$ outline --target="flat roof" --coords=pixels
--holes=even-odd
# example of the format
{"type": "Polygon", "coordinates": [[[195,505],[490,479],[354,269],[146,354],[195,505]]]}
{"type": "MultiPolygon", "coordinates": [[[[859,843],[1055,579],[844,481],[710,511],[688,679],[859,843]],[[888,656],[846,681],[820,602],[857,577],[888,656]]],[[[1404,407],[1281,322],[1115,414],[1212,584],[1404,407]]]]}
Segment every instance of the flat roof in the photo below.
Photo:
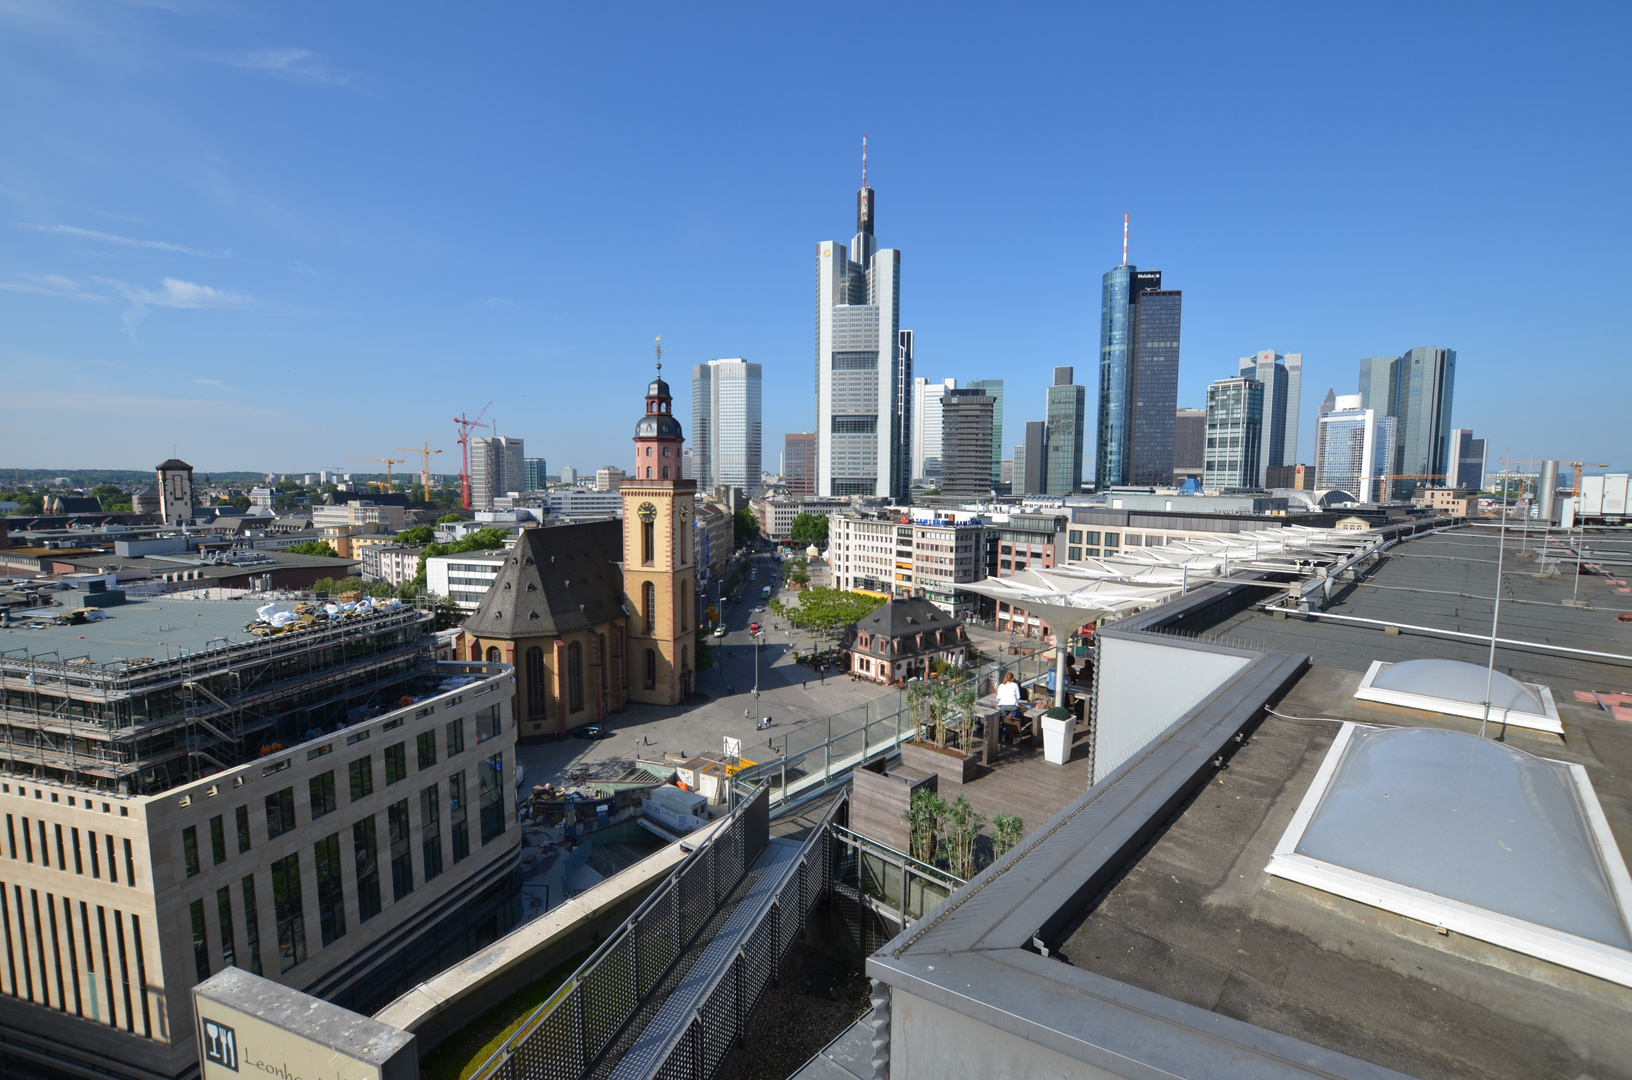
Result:
{"type": "MultiPolygon", "coordinates": [[[[1330,615],[1370,620],[1362,623],[1316,616],[1279,618],[1252,610],[1243,611],[1202,634],[1203,640],[1226,640],[1258,649],[1288,649],[1309,654],[1313,663],[1363,673],[1373,660],[1395,662],[1434,657],[1486,666],[1497,568],[1497,534],[1487,528],[1465,528],[1417,537],[1396,546],[1360,582],[1340,585],[1325,609],[1330,615]],[[1452,637],[1412,630],[1414,626],[1461,632],[1469,637],[1452,637]],[[1381,623],[1400,626],[1399,636],[1386,634],[1381,623]]],[[[1554,576],[1536,577],[1538,560],[1522,557],[1523,534],[1509,526],[1504,564],[1498,638],[1577,650],[1632,656],[1632,623],[1618,622],[1617,615],[1632,611],[1632,597],[1604,576],[1581,576],[1578,595],[1591,608],[1568,607],[1576,586],[1573,557],[1554,576]]],[[[1573,699],[1573,690],[1632,690],[1632,663],[1538,647],[1498,642],[1495,668],[1519,680],[1549,686],[1558,700],[1573,699]]],[[[1541,540],[1534,531],[1527,542],[1533,555],[1541,540]]]]}
{"type": "MultiPolygon", "coordinates": [[[[1632,1059],[1632,989],[1459,934],[1440,934],[1433,926],[1266,873],[1267,864],[1340,729],[1337,723],[1270,715],[1106,891],[1085,907],[1058,951],[1075,967],[1417,1077],[1533,1077],[1619,1074],[1632,1059]]],[[[1583,737],[1569,744],[1539,733],[1511,732],[1508,742],[1536,754],[1586,767],[1620,847],[1632,851],[1632,792],[1623,777],[1632,776],[1632,726],[1571,703],[1565,706],[1583,737]]],[[[1283,716],[1352,719],[1377,726],[1478,726],[1458,719],[1441,725],[1367,708],[1351,699],[1359,676],[1339,668],[1310,667],[1275,708],[1283,716]]]]}
{"type": "MultiPolygon", "coordinates": [[[[39,608],[14,611],[11,628],[0,630],[0,651],[15,653],[26,650],[36,656],[56,650],[62,662],[84,656],[94,668],[138,658],[165,659],[184,650],[190,653],[261,640],[246,632],[245,626],[256,619],[256,609],[269,601],[264,598],[249,600],[178,600],[147,597],[100,609],[107,619],[75,625],[27,627],[27,616],[30,611],[60,615],[73,608],[39,608]]],[[[279,610],[289,610],[294,602],[284,600],[276,602],[279,610]]]]}

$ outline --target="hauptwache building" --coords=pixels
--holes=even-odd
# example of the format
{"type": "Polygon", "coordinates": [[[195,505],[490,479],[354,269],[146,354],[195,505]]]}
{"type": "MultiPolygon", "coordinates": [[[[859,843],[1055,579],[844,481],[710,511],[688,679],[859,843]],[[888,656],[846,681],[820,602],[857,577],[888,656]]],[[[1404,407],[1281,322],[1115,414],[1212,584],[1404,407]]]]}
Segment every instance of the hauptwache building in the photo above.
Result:
{"type": "Polygon", "coordinates": [[[458,646],[460,657],[509,663],[516,671],[515,709],[521,738],[558,737],[577,725],[602,720],[629,702],[674,705],[688,697],[694,684],[696,547],[693,526],[695,480],[681,478],[682,427],[672,412],[672,396],[659,371],[646,390],[644,411],[634,427],[635,468],[623,479],[623,519],[525,530],[475,613],[464,625],[458,646]]]}

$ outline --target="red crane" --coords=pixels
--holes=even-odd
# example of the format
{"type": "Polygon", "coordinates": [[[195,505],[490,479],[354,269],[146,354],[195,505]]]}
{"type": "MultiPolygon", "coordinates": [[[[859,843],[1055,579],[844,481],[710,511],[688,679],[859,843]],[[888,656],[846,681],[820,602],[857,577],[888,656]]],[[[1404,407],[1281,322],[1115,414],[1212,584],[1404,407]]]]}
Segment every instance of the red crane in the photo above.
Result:
{"type": "Polygon", "coordinates": [[[493,402],[489,401],[478,414],[476,418],[469,418],[462,414],[453,420],[460,430],[456,441],[462,449],[462,460],[461,483],[463,508],[468,510],[471,506],[470,499],[469,439],[470,431],[475,428],[488,426],[480,421],[493,402]]]}

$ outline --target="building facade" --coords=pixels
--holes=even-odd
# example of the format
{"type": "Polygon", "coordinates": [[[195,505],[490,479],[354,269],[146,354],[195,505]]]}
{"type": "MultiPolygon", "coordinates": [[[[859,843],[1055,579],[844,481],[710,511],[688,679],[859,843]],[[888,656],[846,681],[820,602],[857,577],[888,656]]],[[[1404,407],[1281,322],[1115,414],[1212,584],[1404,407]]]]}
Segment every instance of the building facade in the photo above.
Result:
{"type": "Polygon", "coordinates": [[[159,511],[163,524],[175,525],[191,521],[193,508],[193,467],[175,457],[167,460],[156,467],[159,511]]]}
{"type": "Polygon", "coordinates": [[[1240,359],[1239,375],[1259,381],[1264,388],[1262,448],[1257,486],[1268,486],[1268,469],[1295,464],[1298,459],[1299,419],[1299,398],[1301,391],[1302,353],[1282,355],[1270,349],[1240,359]]]}
{"type": "MultiPolygon", "coordinates": [[[[1065,517],[1051,514],[1009,514],[1007,521],[994,521],[991,528],[994,539],[988,571],[990,577],[1008,577],[1028,569],[1047,569],[1059,564],[1063,556],[1062,546],[1065,517]]],[[[1048,633],[1046,625],[1037,617],[1004,601],[995,604],[995,623],[998,630],[1018,633],[1028,637],[1048,633]]]]}
{"type": "Polygon", "coordinates": [[[897,508],[870,516],[854,513],[835,514],[830,517],[828,559],[835,587],[887,597],[909,597],[918,592],[942,610],[960,615],[978,613],[981,599],[958,586],[985,578],[989,531],[982,521],[956,522],[897,508]]]}
{"type": "Polygon", "coordinates": [[[480,510],[493,508],[495,498],[502,497],[513,491],[519,492],[527,489],[523,440],[518,437],[487,436],[470,439],[471,507],[480,510]]]}
{"type": "Polygon", "coordinates": [[[1182,291],[1163,289],[1160,270],[1144,270],[1125,263],[1103,275],[1100,347],[1100,398],[1096,438],[1096,484],[1100,488],[1129,485],[1165,485],[1171,482],[1182,312],[1182,291]]]}
{"type": "Polygon", "coordinates": [[[970,389],[981,390],[994,400],[992,430],[992,481],[994,485],[1004,482],[1001,467],[1003,459],[1005,429],[1004,425],[1005,405],[1004,379],[981,379],[969,381],[966,386],[970,389]]]}
{"type": "Polygon", "coordinates": [[[700,490],[708,491],[721,486],[741,487],[751,492],[762,483],[762,420],[761,416],[762,366],[739,358],[713,360],[693,366],[692,405],[693,418],[692,445],[695,479],[700,490]]]}
{"type": "Polygon", "coordinates": [[[1376,410],[1362,407],[1362,395],[1337,396],[1334,410],[1320,419],[1317,431],[1316,489],[1335,489],[1351,493],[1361,502],[1387,501],[1397,486],[1393,481],[1392,469],[1397,459],[1397,418],[1378,415],[1376,410]]]}
{"type": "Polygon", "coordinates": [[[1200,480],[1204,470],[1206,441],[1206,409],[1181,408],[1176,410],[1174,434],[1174,483],[1181,483],[1192,476],[1200,480]]]}
{"type": "Polygon", "coordinates": [[[1013,487],[1011,494],[1022,495],[1042,494],[1045,490],[1047,481],[1048,437],[1046,421],[1028,421],[1025,425],[1025,441],[1014,448],[1013,487]]]}
{"type": "Polygon", "coordinates": [[[1236,377],[1216,381],[1208,388],[1206,422],[1206,452],[1202,482],[1203,488],[1210,491],[1260,486],[1262,449],[1264,430],[1263,407],[1265,392],[1263,384],[1249,377],[1236,377]]]}
{"type": "Polygon", "coordinates": [[[1454,350],[1418,346],[1399,357],[1395,389],[1395,408],[1391,414],[1398,419],[1394,488],[1394,497],[1408,498],[1420,487],[1441,486],[1450,471],[1450,440],[1456,357],[1454,350]]]}
{"type": "Polygon", "coordinates": [[[923,378],[914,378],[912,395],[911,480],[928,482],[930,487],[940,477],[943,440],[943,395],[956,387],[956,379],[933,381],[923,378]]]}
{"type": "Polygon", "coordinates": [[[814,433],[790,433],[785,436],[783,463],[783,478],[789,495],[795,497],[809,497],[815,495],[816,469],[816,437],[814,433]]]}
{"type": "Polygon", "coordinates": [[[1043,479],[1042,494],[1073,495],[1080,493],[1082,483],[1082,467],[1086,421],[1086,388],[1073,383],[1074,369],[1068,366],[1054,368],[1054,384],[1047,389],[1045,401],[1046,453],[1042,463],[1043,479]]]}
{"type": "Polygon", "coordinates": [[[542,458],[523,457],[524,491],[543,491],[546,486],[546,460],[542,458]]]}
{"type": "Polygon", "coordinates": [[[869,186],[864,181],[857,197],[857,229],[850,245],[826,240],[816,246],[816,373],[817,494],[825,496],[867,495],[906,500],[910,485],[912,353],[911,332],[900,329],[900,251],[878,248],[874,233],[875,195],[869,186]]]}
{"type": "Polygon", "coordinates": [[[426,588],[429,593],[447,597],[462,610],[476,612],[492,587],[509,556],[508,552],[473,551],[449,555],[435,556],[426,559],[426,588]]]}
{"type": "Polygon", "coordinates": [[[940,491],[943,496],[972,499],[987,499],[993,491],[992,464],[992,430],[997,400],[978,389],[954,389],[945,391],[940,400],[942,418],[940,491]]]}
{"type": "Polygon", "coordinates": [[[1451,449],[1448,455],[1450,467],[1445,486],[1453,490],[1482,491],[1486,459],[1486,439],[1475,438],[1471,429],[1453,429],[1450,441],[1451,449]]]}

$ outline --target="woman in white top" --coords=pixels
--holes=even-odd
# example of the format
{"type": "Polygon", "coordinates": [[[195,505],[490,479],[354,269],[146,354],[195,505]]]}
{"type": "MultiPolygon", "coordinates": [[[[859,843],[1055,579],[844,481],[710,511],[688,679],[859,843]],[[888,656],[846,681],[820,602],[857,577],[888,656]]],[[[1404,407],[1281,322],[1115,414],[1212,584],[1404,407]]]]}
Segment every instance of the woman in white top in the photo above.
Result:
{"type": "Polygon", "coordinates": [[[997,690],[996,701],[1000,712],[1011,718],[1017,716],[1020,710],[1021,688],[1013,673],[1009,672],[1005,674],[1002,682],[997,690]]]}

